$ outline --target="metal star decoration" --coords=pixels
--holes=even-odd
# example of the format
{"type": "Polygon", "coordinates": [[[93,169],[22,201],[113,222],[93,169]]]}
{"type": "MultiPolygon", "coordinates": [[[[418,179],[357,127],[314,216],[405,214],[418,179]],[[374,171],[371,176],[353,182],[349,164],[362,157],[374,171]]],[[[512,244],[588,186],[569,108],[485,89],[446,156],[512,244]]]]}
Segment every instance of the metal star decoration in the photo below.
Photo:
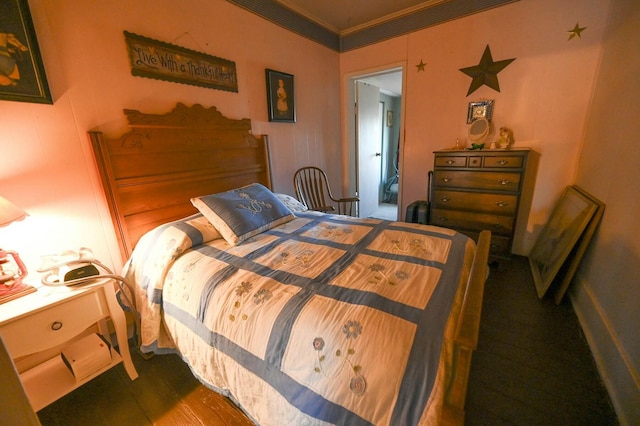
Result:
{"type": "Polygon", "coordinates": [[[424,71],[425,71],[425,67],[426,65],[421,59],[420,63],[416,65],[417,69],[417,72],[424,71]]]}
{"type": "Polygon", "coordinates": [[[464,73],[472,78],[472,80],[467,95],[468,96],[483,85],[485,85],[499,92],[500,92],[497,74],[515,60],[515,58],[498,61],[493,61],[489,45],[487,45],[485,49],[479,64],[475,66],[459,69],[464,73]]]}
{"type": "Polygon", "coordinates": [[[577,22],[575,26],[573,29],[567,31],[569,34],[568,40],[570,40],[577,36],[579,38],[581,38],[581,32],[585,30],[587,28],[585,27],[579,27],[579,25],[577,22]]]}

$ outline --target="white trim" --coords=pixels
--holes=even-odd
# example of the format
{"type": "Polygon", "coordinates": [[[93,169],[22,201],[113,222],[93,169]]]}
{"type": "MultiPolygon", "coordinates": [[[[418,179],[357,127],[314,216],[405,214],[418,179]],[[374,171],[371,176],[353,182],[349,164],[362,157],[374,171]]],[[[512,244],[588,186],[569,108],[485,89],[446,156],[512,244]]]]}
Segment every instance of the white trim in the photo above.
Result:
{"type": "Polygon", "coordinates": [[[569,294],[573,307],[593,355],[598,370],[608,392],[621,425],[635,425],[640,424],[640,376],[632,361],[614,330],[604,310],[586,282],[577,276],[569,294]]]}

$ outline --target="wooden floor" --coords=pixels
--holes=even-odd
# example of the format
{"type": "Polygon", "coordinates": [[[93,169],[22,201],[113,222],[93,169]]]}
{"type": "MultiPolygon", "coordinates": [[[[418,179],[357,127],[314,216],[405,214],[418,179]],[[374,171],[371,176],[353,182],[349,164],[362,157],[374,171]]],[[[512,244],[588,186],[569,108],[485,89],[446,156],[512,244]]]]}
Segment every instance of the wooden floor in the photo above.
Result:
{"type": "Polygon", "coordinates": [[[466,425],[618,425],[617,420],[587,344],[568,297],[558,306],[553,301],[553,286],[549,297],[538,299],[526,258],[518,257],[511,262],[502,262],[498,268],[492,267],[486,284],[480,330],[478,349],[473,356],[466,406],[466,425]]]}
{"type": "MultiPolygon", "coordinates": [[[[551,299],[538,300],[525,258],[516,258],[513,262],[501,264],[499,268],[492,268],[486,287],[478,350],[474,355],[468,395],[466,425],[616,425],[617,421],[574,313],[568,300],[557,307],[551,299]]],[[[183,362],[176,356],[157,356],[145,361],[134,351],[132,357],[141,377],[132,383],[120,365],[37,413],[43,425],[249,425],[247,418],[226,399],[200,385],[183,362]]]]}

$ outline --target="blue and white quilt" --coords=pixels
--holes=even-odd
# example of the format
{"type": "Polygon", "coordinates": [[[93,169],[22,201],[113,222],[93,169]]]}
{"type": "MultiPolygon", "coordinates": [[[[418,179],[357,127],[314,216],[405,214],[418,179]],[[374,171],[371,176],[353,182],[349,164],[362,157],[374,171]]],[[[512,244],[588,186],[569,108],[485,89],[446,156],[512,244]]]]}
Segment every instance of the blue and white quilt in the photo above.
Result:
{"type": "Polygon", "coordinates": [[[451,230],[416,224],[304,212],[291,221],[261,233],[231,247],[200,213],[159,227],[143,236],[125,268],[126,279],[135,287],[137,308],[140,313],[143,351],[178,351],[198,378],[213,389],[230,397],[255,422],[262,425],[309,424],[376,425],[436,424],[451,363],[447,350],[475,249],[473,241],[451,230]]]}

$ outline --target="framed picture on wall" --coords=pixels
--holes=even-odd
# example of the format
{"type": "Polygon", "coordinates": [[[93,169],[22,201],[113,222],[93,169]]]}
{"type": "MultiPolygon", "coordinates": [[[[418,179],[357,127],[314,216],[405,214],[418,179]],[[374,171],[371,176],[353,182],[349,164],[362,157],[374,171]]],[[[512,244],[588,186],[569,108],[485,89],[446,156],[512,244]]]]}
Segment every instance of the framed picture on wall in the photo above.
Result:
{"type": "Polygon", "coordinates": [[[53,104],[47,81],[29,9],[27,0],[0,0],[0,7],[2,11],[0,18],[0,100],[53,104]]]}
{"type": "Polygon", "coordinates": [[[295,123],[296,119],[295,104],[294,79],[293,75],[277,71],[265,69],[266,77],[268,117],[270,122],[282,122],[295,123]]]}

